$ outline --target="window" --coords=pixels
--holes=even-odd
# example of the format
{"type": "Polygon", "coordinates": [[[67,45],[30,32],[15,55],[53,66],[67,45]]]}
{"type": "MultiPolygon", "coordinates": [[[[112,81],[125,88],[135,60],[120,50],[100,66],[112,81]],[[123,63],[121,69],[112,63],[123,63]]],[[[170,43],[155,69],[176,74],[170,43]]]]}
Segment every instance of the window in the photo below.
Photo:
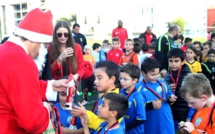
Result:
{"type": "Polygon", "coordinates": [[[144,13],[144,9],[142,9],[142,16],[144,13]]]}
{"type": "Polygon", "coordinates": [[[13,5],[14,9],[14,13],[15,25],[17,26],[19,23],[27,13],[27,3],[21,3],[13,5]]]}
{"type": "Polygon", "coordinates": [[[100,16],[98,14],[97,23],[100,24],[100,16]]]}
{"type": "Polygon", "coordinates": [[[84,20],[84,24],[87,24],[87,17],[85,15],[84,20]]]}
{"type": "Polygon", "coordinates": [[[22,10],[27,10],[27,3],[22,3],[22,4],[21,7],[22,5],[22,10]]]}
{"type": "Polygon", "coordinates": [[[153,14],[153,7],[151,7],[151,14],[153,14]]]}

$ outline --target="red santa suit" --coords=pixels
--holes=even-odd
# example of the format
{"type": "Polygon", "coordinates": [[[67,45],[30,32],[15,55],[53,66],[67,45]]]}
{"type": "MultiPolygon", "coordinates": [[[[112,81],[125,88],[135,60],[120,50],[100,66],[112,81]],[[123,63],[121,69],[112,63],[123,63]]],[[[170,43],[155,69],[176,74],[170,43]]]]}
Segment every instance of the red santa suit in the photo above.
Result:
{"type": "Polygon", "coordinates": [[[124,44],[126,39],[128,38],[128,34],[126,29],[124,28],[115,28],[112,32],[112,39],[114,37],[118,37],[120,41],[120,48],[123,49],[124,49],[124,45],[126,44],[124,44]]]}
{"type": "Polygon", "coordinates": [[[46,104],[41,101],[44,100],[55,100],[58,93],[52,90],[52,81],[47,82],[43,81],[39,81],[39,76],[38,69],[35,63],[32,58],[28,55],[27,51],[24,45],[18,37],[12,36],[9,40],[0,46],[0,61],[1,65],[0,68],[1,72],[0,79],[0,131],[1,134],[12,134],[35,133],[39,133],[43,132],[47,129],[49,122],[50,117],[49,116],[50,113],[48,109],[46,104]]]}

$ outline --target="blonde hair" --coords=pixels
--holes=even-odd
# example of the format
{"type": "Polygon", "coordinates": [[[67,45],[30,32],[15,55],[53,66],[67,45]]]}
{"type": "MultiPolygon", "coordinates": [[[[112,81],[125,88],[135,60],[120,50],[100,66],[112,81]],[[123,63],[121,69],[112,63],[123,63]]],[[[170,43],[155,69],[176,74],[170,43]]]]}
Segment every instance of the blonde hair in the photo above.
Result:
{"type": "Polygon", "coordinates": [[[180,94],[182,98],[184,98],[189,97],[186,95],[192,96],[194,98],[201,98],[203,94],[204,95],[208,95],[206,96],[211,97],[213,94],[212,87],[211,89],[210,81],[206,78],[204,74],[200,73],[196,74],[191,74],[191,73],[187,75],[183,81],[182,84],[180,91],[180,94]]]}

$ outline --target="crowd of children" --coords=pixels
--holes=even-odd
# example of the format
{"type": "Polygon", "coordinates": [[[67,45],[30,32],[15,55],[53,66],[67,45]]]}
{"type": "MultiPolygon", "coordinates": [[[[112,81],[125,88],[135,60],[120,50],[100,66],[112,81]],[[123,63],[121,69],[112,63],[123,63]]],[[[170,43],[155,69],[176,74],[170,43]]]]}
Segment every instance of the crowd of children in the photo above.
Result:
{"type": "Polygon", "coordinates": [[[79,103],[71,113],[73,116],[77,116],[80,120],[83,128],[79,131],[83,133],[97,133],[142,134],[153,134],[157,133],[164,134],[185,133],[212,132],[213,125],[205,122],[212,121],[214,116],[212,110],[215,105],[205,103],[214,102],[212,92],[214,92],[215,74],[215,50],[211,48],[215,41],[211,40],[202,44],[198,41],[192,42],[192,38],[186,37],[183,45],[183,37],[181,34],[179,39],[175,41],[177,47],[172,49],[168,52],[167,59],[169,68],[160,70],[161,67],[155,58],[155,50],[158,43],[154,38],[150,44],[142,43],[140,38],[128,39],[125,40],[124,51],[120,49],[120,43],[118,38],[115,36],[110,44],[108,40],[104,40],[102,44],[94,43],[93,46],[86,45],[84,49],[84,60],[90,62],[93,70],[92,78],[82,79],[82,90],[84,94],[84,103],[79,103]],[[99,95],[92,111],[86,110],[83,105],[87,103],[87,95],[93,91],[95,87],[99,95]],[[203,81],[196,81],[196,85],[192,86],[193,82],[188,83],[189,79],[193,80],[197,77],[203,81]],[[204,105],[196,105],[198,99],[205,101],[204,105]],[[101,50],[106,58],[105,61],[101,59],[101,50]],[[198,96],[192,96],[198,89],[198,96]],[[208,91],[201,91],[205,87],[207,87],[208,91]],[[199,117],[203,117],[200,122],[199,117]],[[189,91],[190,88],[195,91],[189,91]],[[182,120],[184,124],[181,125],[182,120]],[[198,73],[203,73],[203,75],[198,73]]]}
{"type": "MultiPolygon", "coordinates": [[[[50,115],[55,115],[50,119],[54,120],[54,126],[59,123],[56,119],[60,119],[61,129],[63,133],[78,134],[88,134],[92,133],[99,134],[164,134],[185,133],[198,134],[202,133],[215,134],[215,115],[214,111],[215,107],[215,33],[212,33],[210,39],[203,43],[197,41],[193,42],[192,38],[186,37],[183,44],[184,37],[180,34],[180,28],[176,25],[170,27],[167,34],[158,38],[152,32],[151,27],[147,27],[146,32],[141,34],[138,38],[131,39],[127,38],[124,44],[120,44],[120,39],[117,37],[112,38],[111,44],[108,40],[103,40],[102,45],[96,42],[92,45],[85,45],[83,51],[84,55],[82,55],[81,46],[74,41],[67,21],[60,21],[55,25],[53,40],[48,50],[51,67],[49,68],[53,78],[58,79],[67,78],[69,75],[75,81],[81,81],[81,88],[82,92],[78,95],[83,95],[84,100],[81,104],[74,99],[74,107],[68,111],[66,103],[72,100],[67,98],[68,91],[58,89],[58,88],[67,87],[65,79],[57,81],[52,81],[52,85],[58,93],[55,92],[58,97],[58,102],[54,104],[60,115],[51,113],[50,115]],[[94,89],[98,94],[98,98],[92,110],[88,110],[83,106],[88,103],[88,96],[91,96],[94,89]],[[122,50],[120,46],[125,49],[122,50]]],[[[48,95],[42,89],[38,93],[38,102],[41,106],[41,95],[48,95]]],[[[20,130],[22,124],[14,125],[15,130],[20,130]]],[[[22,39],[19,41],[27,41],[20,34],[18,38],[14,36],[13,38],[22,39]]],[[[12,109],[14,120],[18,120],[14,111],[12,109]]],[[[1,46],[5,47],[10,44],[10,40],[1,46]]],[[[35,81],[38,73],[34,70],[35,79],[30,82],[35,81]]],[[[21,109],[20,120],[24,114],[21,109]]],[[[36,58],[36,54],[32,54],[32,58],[36,58]]],[[[46,87],[51,86],[46,83],[46,87]]],[[[9,126],[3,124],[5,128],[9,126]]],[[[32,62],[28,62],[33,65],[36,67],[32,62]]],[[[50,105],[45,103],[47,107],[50,105]]],[[[22,131],[29,132],[23,129],[22,131]]]]}

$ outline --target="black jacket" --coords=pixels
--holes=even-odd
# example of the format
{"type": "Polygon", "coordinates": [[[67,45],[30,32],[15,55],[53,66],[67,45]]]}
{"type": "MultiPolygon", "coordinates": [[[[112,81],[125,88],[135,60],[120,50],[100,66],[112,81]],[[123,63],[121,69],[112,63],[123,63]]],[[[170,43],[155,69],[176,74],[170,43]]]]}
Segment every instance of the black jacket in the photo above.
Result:
{"type": "MultiPolygon", "coordinates": [[[[177,96],[177,100],[172,104],[171,105],[170,104],[173,115],[174,120],[179,121],[185,121],[187,117],[189,109],[187,102],[181,97],[179,92],[182,84],[182,82],[185,77],[188,73],[192,73],[191,72],[188,66],[188,65],[184,64],[182,67],[182,70],[181,70],[179,79],[178,84],[175,91],[175,95],[177,96]]],[[[174,83],[171,78],[170,72],[169,71],[165,78],[165,81],[169,84],[174,83]]],[[[176,81],[178,73],[178,71],[174,71],[172,72],[174,80],[176,81]]]]}
{"type": "MultiPolygon", "coordinates": [[[[145,42],[147,42],[146,35],[146,31],[143,33],[139,35],[143,37],[144,37],[145,42]]],[[[150,33],[152,34],[152,39],[157,39],[156,35],[154,33],[150,33]]]]}
{"type": "Polygon", "coordinates": [[[213,93],[215,93],[215,62],[208,62],[204,63],[201,63],[202,67],[202,72],[210,81],[211,86],[213,90],[213,93]]]}
{"type": "Polygon", "coordinates": [[[87,43],[87,41],[84,35],[80,33],[77,34],[73,32],[73,37],[76,43],[80,44],[81,48],[82,46],[82,52],[84,48],[87,43]]]}
{"type": "Polygon", "coordinates": [[[169,36],[168,35],[164,35],[164,36],[159,37],[156,43],[155,52],[155,58],[158,62],[160,65],[160,70],[164,69],[168,70],[168,59],[167,57],[168,53],[171,49],[171,44],[169,38],[169,36]]]}

